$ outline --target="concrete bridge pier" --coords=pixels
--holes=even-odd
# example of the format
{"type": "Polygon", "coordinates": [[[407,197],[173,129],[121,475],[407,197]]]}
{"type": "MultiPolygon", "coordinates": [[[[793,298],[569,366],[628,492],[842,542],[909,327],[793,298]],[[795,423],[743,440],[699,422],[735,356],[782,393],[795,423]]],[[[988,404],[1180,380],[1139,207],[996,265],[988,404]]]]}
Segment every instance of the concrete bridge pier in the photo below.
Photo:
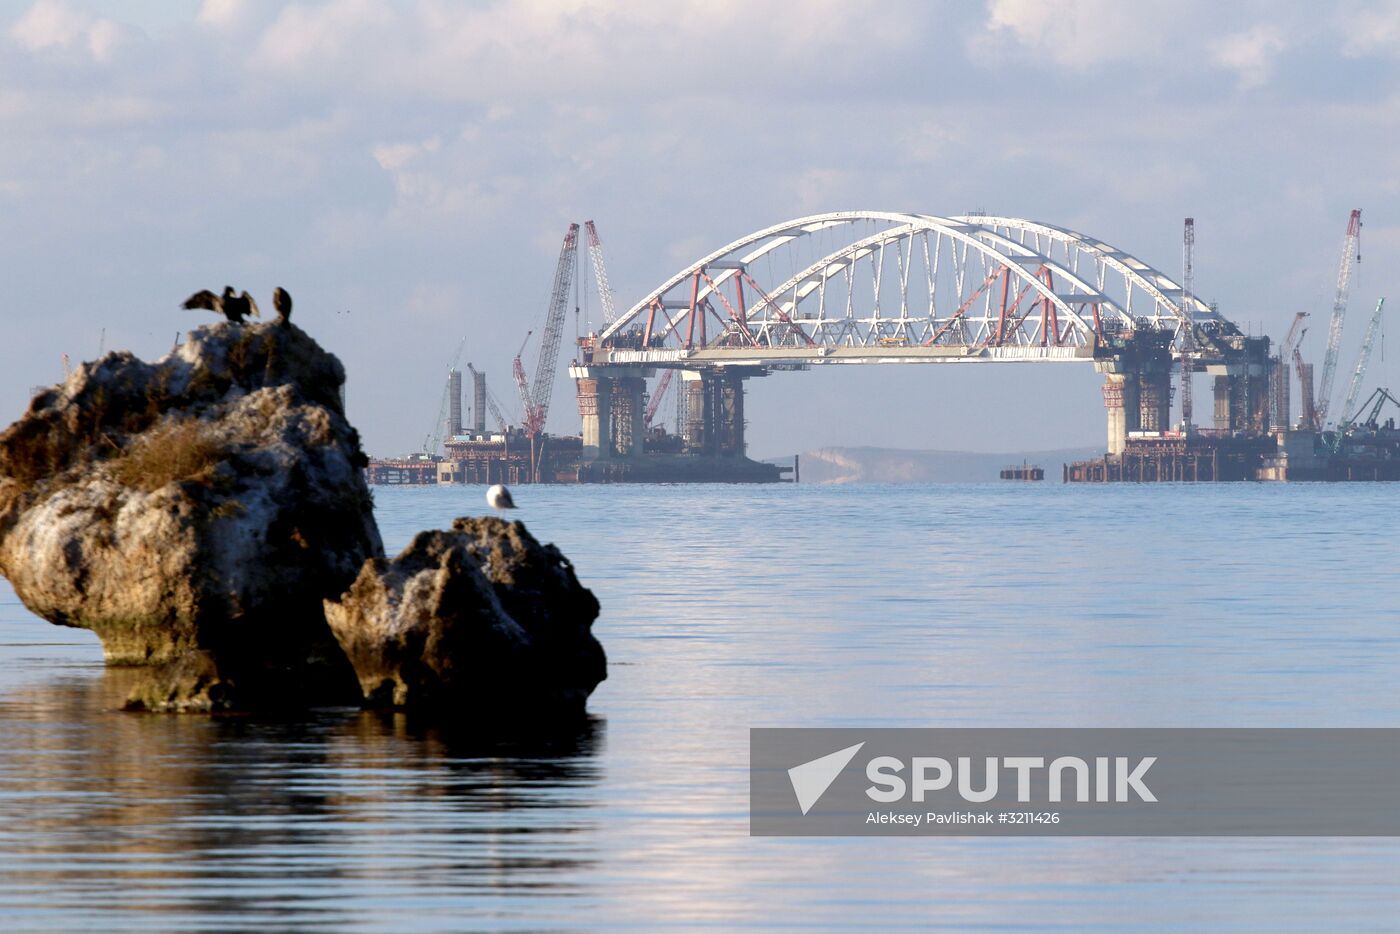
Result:
{"type": "Polygon", "coordinates": [[[1148,432],[1168,431],[1172,428],[1170,415],[1172,392],[1170,357],[1165,360],[1149,360],[1135,374],[1139,388],[1140,415],[1139,420],[1140,430],[1148,432]]]}
{"type": "Polygon", "coordinates": [[[744,377],[738,373],[726,372],[717,379],[718,387],[717,399],[718,405],[717,419],[719,452],[722,456],[742,457],[745,453],[744,387],[743,382],[744,377]]]}
{"type": "Polygon", "coordinates": [[[577,378],[577,397],[582,425],[582,459],[587,460],[609,459],[612,454],[612,442],[613,380],[604,376],[577,378]]]}
{"type": "Polygon", "coordinates": [[[629,458],[642,455],[645,430],[646,387],[644,378],[639,376],[625,376],[614,379],[612,390],[612,447],[616,457],[629,458]]]}
{"type": "Polygon", "coordinates": [[[1100,359],[1095,362],[1096,369],[1105,375],[1103,394],[1107,418],[1107,454],[1116,456],[1125,452],[1128,434],[1138,431],[1162,431],[1170,429],[1171,379],[1172,358],[1169,345],[1170,335],[1148,334],[1128,338],[1113,356],[1100,359]]]}
{"type": "Polygon", "coordinates": [[[686,401],[684,436],[685,449],[689,453],[713,456],[740,457],[745,456],[744,380],[751,376],[765,374],[744,372],[731,368],[683,372],[683,383],[686,401]]]}
{"type": "Polygon", "coordinates": [[[640,367],[607,367],[572,366],[569,373],[576,379],[577,397],[582,426],[582,460],[587,461],[623,459],[642,455],[645,430],[646,386],[645,378],[654,371],[640,367]]]}
{"type": "Polygon", "coordinates": [[[1208,371],[1214,376],[1214,424],[1217,429],[1263,433],[1268,431],[1270,424],[1269,398],[1271,367],[1268,337],[1251,338],[1240,335],[1229,340],[1230,357],[1227,363],[1209,367],[1208,371]]]}
{"type": "Polygon", "coordinates": [[[712,440],[709,425],[707,398],[706,371],[694,372],[686,371],[682,374],[682,390],[685,395],[685,417],[682,429],[684,448],[689,453],[707,453],[712,440]]]}
{"type": "Polygon", "coordinates": [[[1110,371],[1105,374],[1103,394],[1107,417],[1107,453],[1111,455],[1121,455],[1125,449],[1128,432],[1139,430],[1140,408],[1138,398],[1138,382],[1127,373],[1110,371]]]}

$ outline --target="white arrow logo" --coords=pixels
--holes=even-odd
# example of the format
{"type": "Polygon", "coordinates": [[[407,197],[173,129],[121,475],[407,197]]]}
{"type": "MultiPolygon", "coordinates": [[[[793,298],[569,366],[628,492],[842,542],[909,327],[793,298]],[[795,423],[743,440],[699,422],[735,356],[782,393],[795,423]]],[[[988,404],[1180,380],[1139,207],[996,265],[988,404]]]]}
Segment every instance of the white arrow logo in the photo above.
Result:
{"type": "Polygon", "coordinates": [[[808,813],[862,747],[864,742],[807,762],[789,769],[788,774],[803,815],[808,813]]]}

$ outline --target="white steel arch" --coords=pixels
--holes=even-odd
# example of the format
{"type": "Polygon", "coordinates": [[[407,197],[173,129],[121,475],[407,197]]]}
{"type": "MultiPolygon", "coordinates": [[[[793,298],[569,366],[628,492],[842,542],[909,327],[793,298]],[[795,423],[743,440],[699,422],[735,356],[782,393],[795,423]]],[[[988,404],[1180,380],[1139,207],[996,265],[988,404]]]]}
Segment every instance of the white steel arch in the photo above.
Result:
{"type": "MultiPolygon", "coordinates": [[[[1176,280],[1132,255],[1095,238],[1054,225],[1005,216],[963,215],[953,219],[961,222],[974,223],[1009,235],[1020,234],[1022,243],[1028,235],[1034,238],[1035,248],[1041,248],[1041,238],[1065,245],[1067,254],[1076,252],[1090,256],[1097,265],[1114,270],[1153,299],[1155,305],[1151,311],[1138,316],[1156,327],[1176,327],[1188,320],[1181,303],[1185,291],[1176,280]]],[[[1237,330],[1233,324],[1194,294],[1191,298],[1196,325],[1208,326],[1212,324],[1230,331],[1237,330]]],[[[1100,282],[1104,273],[1100,268],[1100,282]]]]}
{"type": "MultiPolygon", "coordinates": [[[[853,317],[827,317],[821,298],[825,284],[865,258],[892,247],[900,253],[899,274],[907,274],[905,257],[913,255],[914,240],[931,233],[948,237],[993,258],[1008,273],[1007,278],[1021,281],[1020,292],[1033,291],[1074,327],[1049,338],[1044,318],[1002,333],[996,343],[1039,343],[1081,346],[1092,343],[1096,325],[1084,317],[1086,307],[1094,306],[1101,316],[1110,315],[1127,325],[1133,324],[1117,303],[1056,261],[1028,247],[971,225],[963,229],[941,218],[917,215],[913,222],[866,237],[821,258],[789,278],[748,310],[747,323],[758,342],[772,346],[797,343],[794,339],[805,332],[818,345],[860,344],[862,336],[879,340],[933,345],[951,329],[939,328],[930,301],[930,314],[911,317],[908,313],[907,288],[900,288],[901,305],[899,317],[879,319],[879,308],[863,330],[853,317]],[[817,294],[819,307],[815,315],[799,316],[801,303],[817,294]],[[1069,291],[1055,291],[1055,277],[1071,286],[1069,291]]],[[[971,337],[971,343],[993,343],[992,318],[973,315],[968,319],[982,325],[971,337]]],[[[937,298],[930,288],[930,299],[937,298]]]]}
{"type": "MultiPolygon", "coordinates": [[[[948,217],[913,213],[853,211],[811,215],[759,230],[729,243],[673,275],[608,326],[596,342],[613,348],[794,347],[844,346],[1095,347],[1113,332],[1144,327],[1178,333],[1188,319],[1182,308],[1183,290],[1172,278],[1130,254],[1068,228],[1005,216],[967,215],[948,217]],[[783,277],[772,269],[775,259],[787,258],[791,274],[783,277]],[[844,307],[828,293],[845,285],[844,307]]],[[[1238,333],[1235,327],[1202,301],[1193,298],[1196,326],[1224,333],[1238,333]]]]}

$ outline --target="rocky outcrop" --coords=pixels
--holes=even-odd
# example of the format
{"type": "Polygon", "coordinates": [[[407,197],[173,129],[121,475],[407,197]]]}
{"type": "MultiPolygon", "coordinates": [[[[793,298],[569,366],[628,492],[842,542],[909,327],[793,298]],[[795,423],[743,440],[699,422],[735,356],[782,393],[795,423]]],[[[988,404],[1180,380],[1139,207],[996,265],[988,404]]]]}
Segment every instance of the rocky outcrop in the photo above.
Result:
{"type": "Polygon", "coordinates": [[[348,592],[324,606],[334,636],[354,666],[368,705],[441,709],[467,718],[512,719],[540,714],[580,713],[593,688],[606,677],[606,657],[590,630],[600,608],[592,593],[580,584],[569,561],[552,545],[540,545],[521,523],[489,518],[458,518],[450,531],[423,532],[394,560],[368,560],[348,592]]]}
{"type": "Polygon", "coordinates": [[[344,592],[366,560],[382,555],[358,435],[345,419],[339,395],[345,376],[340,362],[294,325],[274,323],[258,325],[220,324],[197,329],[182,346],[152,365],[123,352],[81,367],[61,386],[39,394],[21,419],[0,435],[0,569],[29,608],[54,623],[91,629],[101,638],[108,663],[154,665],[150,682],[137,691],[136,703],[159,709],[227,709],[298,700],[327,704],[358,697],[351,670],[326,626],[321,600],[344,592]]]}
{"type": "Polygon", "coordinates": [[[422,532],[398,558],[386,562],[363,473],[366,459],[341,407],[342,365],[294,325],[278,322],[260,325],[226,323],[198,329],[177,349],[152,365],[123,352],[81,367],[63,385],[36,395],[25,415],[0,435],[0,569],[30,610],[57,624],[91,629],[100,637],[108,664],[142,666],[127,706],[149,710],[274,710],[361,703],[499,723],[539,714],[581,713],[591,691],[606,675],[605,657],[590,628],[600,608],[557,547],[539,544],[521,524],[492,519],[458,519],[450,531],[422,532]]]}

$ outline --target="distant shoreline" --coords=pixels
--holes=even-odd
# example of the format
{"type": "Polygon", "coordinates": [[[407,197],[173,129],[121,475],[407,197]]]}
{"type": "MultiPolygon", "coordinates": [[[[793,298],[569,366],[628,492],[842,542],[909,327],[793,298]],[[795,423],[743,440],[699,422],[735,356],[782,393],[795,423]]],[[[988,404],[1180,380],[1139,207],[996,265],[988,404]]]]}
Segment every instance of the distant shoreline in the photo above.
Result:
{"type": "MultiPolygon", "coordinates": [[[[1047,476],[1057,476],[1059,466],[1066,462],[1102,457],[1102,447],[1079,447],[1048,450],[989,453],[957,451],[899,449],[859,446],[851,447],[834,446],[800,452],[801,483],[840,484],[863,482],[886,483],[956,483],[997,481],[1000,468],[1025,462],[1045,467],[1047,476]]],[[[768,463],[791,464],[789,457],[766,458],[768,463]]]]}

